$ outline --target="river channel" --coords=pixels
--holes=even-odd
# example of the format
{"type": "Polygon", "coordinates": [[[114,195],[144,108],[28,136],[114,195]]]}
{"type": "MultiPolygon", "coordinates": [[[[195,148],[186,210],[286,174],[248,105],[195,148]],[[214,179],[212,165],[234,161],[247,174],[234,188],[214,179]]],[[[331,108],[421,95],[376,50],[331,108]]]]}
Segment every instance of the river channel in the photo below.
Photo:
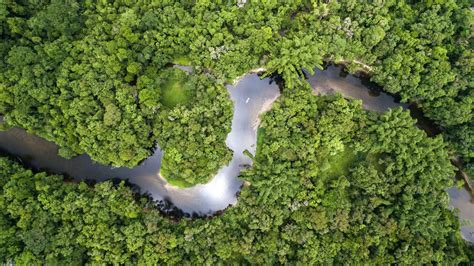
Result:
{"type": "MultiPolygon", "coordinates": [[[[157,146],[153,155],[134,168],[114,168],[96,163],[87,155],[78,156],[72,159],[65,159],[57,155],[58,147],[53,143],[31,134],[20,128],[14,128],[7,131],[0,131],[0,148],[4,153],[19,158],[27,165],[37,170],[43,170],[53,173],[64,174],[76,180],[88,179],[99,182],[109,179],[124,179],[139,188],[141,193],[147,194],[161,205],[162,210],[166,212],[176,212],[186,216],[204,216],[213,214],[237,203],[237,197],[243,182],[238,178],[240,171],[251,165],[252,160],[242,153],[247,150],[254,154],[256,150],[256,135],[260,115],[270,107],[280,94],[279,86],[269,78],[262,79],[256,74],[247,74],[234,85],[228,85],[227,89],[234,104],[234,113],[231,131],[227,137],[226,144],[233,152],[233,157],[229,165],[222,167],[209,183],[188,188],[178,188],[170,185],[159,175],[161,163],[162,152],[157,146]]],[[[434,125],[422,117],[417,109],[412,106],[398,102],[394,96],[384,93],[375,85],[362,78],[347,74],[340,67],[329,65],[323,70],[316,70],[314,75],[307,75],[307,79],[313,88],[316,94],[340,93],[346,97],[362,100],[364,108],[382,113],[390,108],[402,107],[411,110],[412,115],[418,120],[418,126],[424,129],[430,136],[436,134],[438,130],[434,125]]],[[[460,209],[460,217],[464,225],[462,229],[463,237],[474,243],[474,205],[471,201],[470,193],[464,189],[460,190],[451,187],[448,191],[451,199],[451,206],[460,209]]]]}
{"type": "Polygon", "coordinates": [[[222,167],[209,183],[188,188],[180,188],[169,185],[159,174],[163,152],[157,147],[152,155],[136,167],[131,169],[126,167],[114,168],[96,163],[86,154],[70,159],[66,159],[57,155],[57,145],[39,137],[28,133],[24,129],[14,128],[0,133],[0,148],[6,153],[18,157],[32,168],[49,172],[63,174],[77,180],[87,179],[100,182],[109,179],[125,179],[139,188],[141,193],[147,194],[161,205],[161,209],[166,212],[178,212],[178,214],[202,216],[211,215],[236,203],[237,195],[243,183],[238,177],[241,170],[251,165],[251,159],[243,154],[244,150],[248,150],[254,155],[256,150],[256,132],[258,125],[259,115],[264,109],[268,109],[273,101],[280,95],[279,87],[269,78],[262,79],[256,74],[249,74],[239,80],[235,86],[229,84],[227,88],[234,105],[234,112],[231,131],[227,137],[226,144],[233,152],[233,157],[228,166],[222,167]]]}

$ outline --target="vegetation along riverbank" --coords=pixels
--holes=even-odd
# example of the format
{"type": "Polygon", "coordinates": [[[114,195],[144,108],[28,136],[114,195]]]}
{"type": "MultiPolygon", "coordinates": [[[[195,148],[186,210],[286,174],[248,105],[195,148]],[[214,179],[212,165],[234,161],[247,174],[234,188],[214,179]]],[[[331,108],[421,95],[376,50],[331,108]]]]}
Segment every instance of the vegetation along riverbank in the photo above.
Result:
{"type": "Polygon", "coordinates": [[[63,182],[63,176],[32,171],[8,158],[0,158],[0,262],[19,264],[216,264],[468,264],[474,261],[473,247],[461,237],[458,214],[448,208],[447,188],[453,185],[454,167],[449,160],[459,157],[465,172],[472,176],[474,172],[472,11],[470,1],[319,1],[315,0],[269,1],[182,1],[127,1],[8,1],[0,6],[0,110],[4,117],[2,129],[18,127],[60,145],[59,154],[68,159],[85,153],[100,164],[133,168],[150,156],[156,143],[164,150],[162,173],[172,184],[185,187],[206,183],[234,157],[225,142],[231,128],[233,104],[224,84],[254,69],[264,68],[268,76],[278,73],[283,81],[281,96],[261,119],[257,149],[252,166],[239,175],[246,182],[237,204],[213,219],[171,220],[161,214],[147,198],[138,197],[124,183],[114,186],[108,181],[89,186],[84,183],[63,182]],[[362,109],[360,102],[336,96],[315,96],[302,71],[320,68],[328,58],[332,62],[346,62],[349,71],[371,72],[371,80],[390,93],[400,95],[402,102],[415,102],[443,131],[442,135],[431,137],[416,127],[408,112],[398,108],[380,114],[362,109]],[[173,62],[192,66],[190,73],[169,67],[173,62]]]}

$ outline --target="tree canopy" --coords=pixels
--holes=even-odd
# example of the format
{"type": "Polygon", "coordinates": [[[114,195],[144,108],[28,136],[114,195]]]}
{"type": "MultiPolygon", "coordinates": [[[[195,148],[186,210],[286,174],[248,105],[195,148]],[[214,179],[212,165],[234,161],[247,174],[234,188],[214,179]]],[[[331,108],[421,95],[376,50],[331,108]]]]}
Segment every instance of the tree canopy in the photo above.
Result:
{"type": "Polygon", "coordinates": [[[296,91],[288,90],[263,117],[262,126],[265,130],[252,167],[241,176],[251,184],[243,188],[238,205],[211,219],[186,220],[172,221],[160,214],[147,198],[139,198],[123,183],[113,186],[111,182],[103,182],[90,187],[83,183],[64,183],[61,176],[33,172],[6,158],[0,159],[0,222],[0,258],[4,261],[11,260],[18,264],[30,264],[34,262],[58,264],[106,263],[111,264],[155,264],[159,263],[180,264],[228,263],[275,264],[301,263],[306,264],[330,263],[385,264],[447,263],[454,264],[473,260],[473,249],[460,237],[458,217],[448,209],[447,193],[443,190],[452,184],[453,168],[450,164],[442,137],[430,138],[422,131],[414,127],[414,121],[407,112],[397,109],[380,115],[362,110],[359,102],[346,100],[339,96],[318,97],[311,95],[309,88],[303,87],[296,91]]]}
{"type": "Polygon", "coordinates": [[[69,157],[87,152],[97,163],[133,167],[149,156],[156,143],[164,150],[162,174],[175,185],[188,186],[205,182],[231,159],[231,154],[224,142],[230,127],[232,104],[224,87],[224,83],[260,66],[283,77],[282,96],[263,118],[253,167],[240,174],[250,185],[242,189],[238,204],[211,219],[173,221],[160,214],[151,200],[136,194],[123,183],[116,185],[109,181],[90,186],[84,183],[64,182],[64,176],[32,171],[5,157],[0,158],[0,262],[20,264],[347,264],[460,264],[474,261],[473,248],[461,238],[459,221],[455,212],[449,211],[446,189],[451,186],[454,169],[448,160],[456,155],[461,156],[466,168],[473,173],[473,98],[472,13],[469,0],[418,1],[322,1],[318,0],[248,1],[241,7],[234,1],[68,1],[7,1],[0,6],[0,111],[4,118],[4,127],[18,126],[58,144],[60,156],[69,157]],[[315,97],[304,80],[303,69],[311,71],[324,61],[344,63],[350,72],[363,72],[386,91],[421,106],[425,114],[443,128],[443,135],[432,138],[413,126],[415,122],[406,111],[397,108],[381,115],[362,110],[360,103],[337,96],[315,97]],[[190,74],[171,67],[170,62],[186,62],[193,68],[190,74]]]}
{"type": "MultiPolygon", "coordinates": [[[[471,29],[473,14],[467,1],[378,1],[374,2],[297,0],[299,1],[252,1],[240,7],[231,1],[168,1],[156,3],[131,3],[123,1],[93,3],[86,1],[5,2],[0,16],[1,30],[0,53],[4,59],[0,64],[0,113],[4,114],[6,123],[11,126],[20,126],[60,145],[60,153],[66,157],[87,152],[96,161],[106,164],[133,167],[149,155],[154,141],[147,138],[154,129],[155,114],[141,104],[146,98],[148,105],[152,104],[152,91],[161,86],[168,64],[178,58],[194,66],[196,73],[208,73],[217,84],[233,79],[251,69],[262,66],[268,68],[268,74],[281,73],[289,88],[301,82],[302,67],[310,71],[322,64],[322,60],[347,63],[349,70],[369,72],[373,80],[389,92],[399,94],[403,100],[419,103],[426,115],[447,129],[445,139],[453,140],[450,134],[470,125],[473,119],[472,68],[472,39],[471,29]]],[[[459,148],[455,140],[451,145],[457,154],[466,155],[459,148]]],[[[463,157],[468,164],[473,157],[463,157]]],[[[463,139],[471,144],[473,138],[463,139]]]]}

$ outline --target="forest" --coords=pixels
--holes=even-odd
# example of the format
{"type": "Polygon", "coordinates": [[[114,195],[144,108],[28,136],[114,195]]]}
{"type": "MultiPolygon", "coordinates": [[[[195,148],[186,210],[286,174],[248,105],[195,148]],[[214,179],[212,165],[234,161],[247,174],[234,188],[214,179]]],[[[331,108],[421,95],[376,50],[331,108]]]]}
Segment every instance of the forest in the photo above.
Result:
{"type": "Polygon", "coordinates": [[[69,158],[86,153],[96,162],[117,167],[133,167],[149,157],[156,145],[164,151],[161,173],[173,186],[187,187],[208,182],[233,157],[224,140],[231,129],[232,103],[224,86],[252,69],[265,68],[265,76],[279,76],[283,80],[280,98],[262,118],[257,152],[252,166],[239,176],[250,185],[243,187],[236,205],[209,219],[171,219],[161,213],[150,199],[139,195],[124,183],[103,182],[92,185],[81,182],[69,182],[67,177],[29,169],[14,158],[2,155],[0,162],[0,262],[19,264],[215,264],[465,264],[474,261],[474,247],[461,238],[457,213],[448,208],[449,199],[445,190],[452,185],[455,168],[450,161],[458,159],[467,175],[474,176],[474,82],[472,28],[474,17],[469,0],[410,1],[301,0],[291,1],[249,1],[241,6],[235,1],[184,0],[178,1],[8,1],[0,6],[0,113],[3,117],[2,131],[17,126],[59,145],[59,155],[69,158]],[[430,137],[416,126],[408,111],[396,109],[380,114],[364,110],[359,102],[337,96],[314,96],[304,79],[303,70],[311,71],[325,62],[344,64],[349,72],[364,75],[404,102],[417,104],[441,129],[441,135],[430,137]],[[192,71],[187,72],[174,68],[173,64],[192,66],[192,71]]]}
{"type": "Polygon", "coordinates": [[[241,176],[252,185],[243,189],[238,205],[211,219],[173,220],[163,216],[146,198],[140,198],[121,182],[118,186],[106,181],[90,187],[84,183],[62,182],[63,176],[31,172],[4,156],[1,160],[0,184],[1,220],[0,256],[5,260],[12,259],[20,265],[41,262],[48,264],[81,264],[85,263],[106,264],[210,264],[219,263],[284,264],[298,262],[302,264],[342,263],[369,264],[466,263],[474,259],[474,249],[460,237],[458,217],[447,208],[447,194],[442,190],[452,185],[453,168],[450,164],[442,137],[430,138],[422,131],[413,127],[414,121],[407,112],[397,109],[381,115],[364,111],[359,102],[346,100],[339,96],[317,97],[311,95],[309,88],[302,87],[296,91],[288,89],[262,121],[266,133],[252,167],[241,176]]]}

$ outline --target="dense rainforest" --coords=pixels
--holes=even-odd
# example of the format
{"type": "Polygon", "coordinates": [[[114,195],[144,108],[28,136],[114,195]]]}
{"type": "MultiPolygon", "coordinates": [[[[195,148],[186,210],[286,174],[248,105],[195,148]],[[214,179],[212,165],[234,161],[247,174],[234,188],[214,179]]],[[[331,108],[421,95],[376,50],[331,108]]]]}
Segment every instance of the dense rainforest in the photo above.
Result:
{"type": "Polygon", "coordinates": [[[328,263],[383,264],[458,263],[474,261],[473,248],[461,239],[456,213],[448,210],[448,197],[444,190],[452,185],[454,169],[449,160],[460,158],[467,173],[474,174],[473,66],[472,35],[473,14],[469,1],[440,0],[428,1],[328,1],[309,0],[287,1],[249,1],[242,6],[233,1],[99,1],[7,1],[0,5],[0,112],[3,116],[2,130],[17,126],[58,144],[60,155],[68,158],[85,153],[101,164],[133,167],[149,156],[156,144],[163,149],[162,175],[172,184],[185,187],[208,181],[233,155],[224,143],[231,124],[232,104],[224,85],[252,69],[264,67],[267,75],[279,75],[283,78],[282,96],[263,117],[254,164],[240,176],[250,184],[242,189],[238,204],[212,219],[172,220],[162,215],[147,198],[140,197],[124,184],[101,183],[91,186],[81,183],[64,182],[63,176],[31,171],[5,156],[0,161],[0,261],[30,264],[136,263],[147,264],[235,263],[274,264],[298,263],[303,264],[328,263]],[[303,77],[303,69],[312,71],[324,62],[344,63],[349,71],[366,74],[387,92],[398,95],[402,101],[415,103],[442,128],[442,135],[431,138],[416,127],[408,112],[397,108],[380,115],[363,110],[358,102],[335,96],[315,97],[303,77]],[[173,64],[193,66],[191,72],[173,68],[173,64]]]}
{"type": "Polygon", "coordinates": [[[444,190],[452,184],[453,168],[450,164],[442,137],[430,138],[422,131],[413,126],[415,121],[404,110],[396,109],[381,115],[364,111],[358,102],[344,100],[341,96],[315,97],[307,86],[294,90],[287,90],[274,106],[263,118],[264,135],[259,144],[253,167],[241,176],[251,184],[243,189],[237,205],[210,219],[174,220],[162,216],[146,198],[139,198],[123,183],[115,186],[110,182],[99,183],[90,188],[85,183],[64,183],[62,176],[31,172],[6,157],[1,159],[0,189],[0,257],[4,260],[12,260],[21,265],[40,261],[53,264],[109,263],[114,264],[213,264],[218,262],[264,264],[273,264],[298,262],[302,264],[331,263],[379,264],[458,263],[472,261],[473,249],[460,237],[458,217],[447,208],[448,197],[444,190]]]}

